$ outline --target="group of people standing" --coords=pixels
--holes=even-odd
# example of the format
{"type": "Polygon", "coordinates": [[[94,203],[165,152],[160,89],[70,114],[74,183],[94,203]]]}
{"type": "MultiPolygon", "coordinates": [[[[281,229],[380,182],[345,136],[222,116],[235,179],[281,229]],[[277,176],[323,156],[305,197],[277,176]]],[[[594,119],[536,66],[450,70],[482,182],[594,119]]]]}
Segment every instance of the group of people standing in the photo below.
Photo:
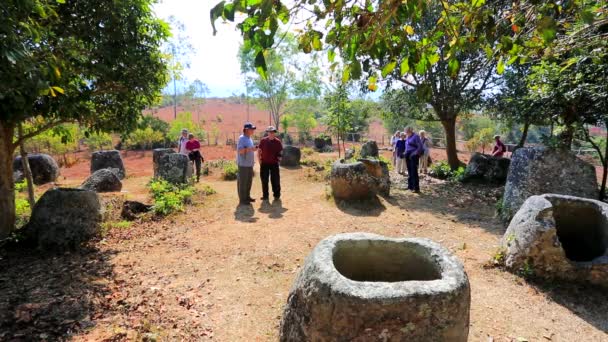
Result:
{"type": "Polygon", "coordinates": [[[420,193],[419,176],[419,170],[426,174],[428,167],[428,163],[431,145],[429,140],[426,136],[426,132],[422,129],[417,135],[411,127],[406,127],[405,131],[401,132],[397,130],[391,139],[391,145],[393,149],[393,162],[399,174],[404,175],[407,168],[408,180],[408,189],[416,193],[420,193]]]}

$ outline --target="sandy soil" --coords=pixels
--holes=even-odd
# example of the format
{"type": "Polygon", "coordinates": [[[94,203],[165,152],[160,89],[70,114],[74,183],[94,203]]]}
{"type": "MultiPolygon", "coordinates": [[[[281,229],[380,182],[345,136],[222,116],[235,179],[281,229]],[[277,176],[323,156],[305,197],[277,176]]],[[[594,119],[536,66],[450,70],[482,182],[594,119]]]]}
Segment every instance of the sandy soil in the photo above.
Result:
{"type": "MultiPolygon", "coordinates": [[[[312,168],[282,169],[283,199],[270,203],[255,202],[252,206],[237,206],[235,182],[221,181],[217,170],[196,187],[210,186],[218,192],[208,196],[199,194],[185,212],[165,218],[136,222],[127,228],[109,228],[104,237],[82,252],[51,255],[19,250],[3,251],[0,262],[0,340],[46,340],[69,339],[80,341],[165,340],[276,341],[281,314],[291,285],[306,256],[319,240],[335,233],[361,231],[399,237],[413,236],[433,239],[449,249],[463,262],[471,283],[472,295],[470,341],[608,341],[608,294],[597,289],[566,284],[531,282],[497,268],[487,267],[505,229],[494,217],[494,205],[502,190],[424,180],[420,196],[403,190],[404,180],[395,174],[391,197],[363,204],[347,205],[326,198],[326,182],[315,181],[312,168]]],[[[151,173],[149,153],[126,155],[127,178],[121,194],[103,194],[110,220],[117,220],[115,207],[124,197],[149,201],[145,187],[151,173]]],[[[64,185],[80,184],[89,164],[83,163],[62,172],[64,185]]],[[[253,195],[260,197],[260,186],[258,177],[254,181],[253,195]]]]}

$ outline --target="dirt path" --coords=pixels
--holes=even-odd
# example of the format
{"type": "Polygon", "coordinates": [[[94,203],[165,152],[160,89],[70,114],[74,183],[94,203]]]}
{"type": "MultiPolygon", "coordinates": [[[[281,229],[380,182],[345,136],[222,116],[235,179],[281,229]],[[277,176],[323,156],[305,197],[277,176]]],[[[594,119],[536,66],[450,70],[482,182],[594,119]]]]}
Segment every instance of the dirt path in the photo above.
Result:
{"type": "MultiPolygon", "coordinates": [[[[494,217],[493,206],[498,192],[472,187],[459,187],[460,195],[455,195],[453,184],[424,184],[421,196],[400,190],[402,182],[394,186],[391,197],[365,206],[345,206],[325,198],[325,183],[308,181],[304,170],[282,170],[283,198],[270,204],[255,203],[250,207],[237,207],[235,183],[211,179],[204,180],[218,192],[183,212],[166,220],[140,223],[130,231],[114,232],[104,241],[100,241],[98,255],[106,256],[111,275],[103,274],[82,281],[99,283],[104,287],[102,303],[91,300],[87,330],[78,332],[73,340],[136,340],[156,338],[161,340],[276,341],[282,309],[293,281],[306,256],[319,240],[335,233],[361,231],[397,237],[410,236],[431,238],[449,249],[463,261],[471,283],[472,295],[470,341],[588,341],[608,341],[608,295],[598,290],[567,285],[547,284],[533,285],[518,277],[498,269],[484,267],[495,251],[504,229],[494,217]]],[[[260,185],[256,177],[252,194],[260,196],[260,185]]]]}

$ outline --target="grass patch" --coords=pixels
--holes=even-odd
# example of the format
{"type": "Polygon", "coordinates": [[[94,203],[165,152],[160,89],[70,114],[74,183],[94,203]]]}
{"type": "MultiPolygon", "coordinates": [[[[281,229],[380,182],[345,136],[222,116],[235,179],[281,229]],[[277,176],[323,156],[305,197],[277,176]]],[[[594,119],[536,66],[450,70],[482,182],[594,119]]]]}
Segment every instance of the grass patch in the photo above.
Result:
{"type": "Polygon", "coordinates": [[[305,147],[301,149],[302,156],[304,157],[308,157],[314,154],[314,149],[307,147],[305,147]]]}
{"type": "Polygon", "coordinates": [[[230,162],[225,164],[224,164],[222,168],[222,179],[225,180],[236,180],[237,178],[238,171],[238,167],[236,163],[234,162],[230,162]]]}
{"type": "Polygon", "coordinates": [[[212,195],[217,193],[215,189],[213,189],[210,185],[204,184],[201,189],[204,194],[208,196],[208,195],[212,195]]]}
{"type": "Polygon", "coordinates": [[[153,179],[148,185],[154,201],[154,207],[153,209],[156,214],[165,216],[177,211],[184,211],[184,204],[192,202],[190,201],[195,192],[195,188],[187,184],[179,185],[172,184],[162,179],[153,179]]]}
{"type": "Polygon", "coordinates": [[[445,161],[440,161],[431,165],[429,169],[429,176],[440,179],[444,180],[455,181],[462,181],[465,173],[465,168],[461,166],[457,170],[452,170],[448,163],[445,161]]]}

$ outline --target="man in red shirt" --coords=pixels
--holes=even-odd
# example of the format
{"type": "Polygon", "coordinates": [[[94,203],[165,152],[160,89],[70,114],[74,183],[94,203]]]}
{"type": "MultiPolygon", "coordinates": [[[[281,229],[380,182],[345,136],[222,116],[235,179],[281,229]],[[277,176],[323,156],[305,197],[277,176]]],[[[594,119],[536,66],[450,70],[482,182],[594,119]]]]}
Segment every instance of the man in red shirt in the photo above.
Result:
{"type": "Polygon", "coordinates": [[[495,135],[494,137],[495,141],[495,145],[493,149],[492,156],[497,157],[503,157],[504,152],[506,152],[506,147],[502,141],[501,142],[500,137],[499,135],[495,135]]]}
{"type": "Polygon", "coordinates": [[[260,166],[260,173],[262,185],[263,195],[261,199],[264,201],[269,199],[268,178],[270,177],[274,199],[279,199],[281,195],[279,168],[279,163],[283,147],[281,141],[276,136],[277,129],[270,125],[266,130],[268,135],[259,141],[258,154],[260,166]]]}
{"type": "Polygon", "coordinates": [[[188,136],[189,139],[185,145],[185,149],[188,154],[190,161],[194,162],[196,170],[196,174],[197,180],[198,183],[200,179],[201,163],[203,160],[202,153],[201,155],[200,150],[201,146],[199,140],[195,139],[194,134],[190,133],[188,136]]]}

